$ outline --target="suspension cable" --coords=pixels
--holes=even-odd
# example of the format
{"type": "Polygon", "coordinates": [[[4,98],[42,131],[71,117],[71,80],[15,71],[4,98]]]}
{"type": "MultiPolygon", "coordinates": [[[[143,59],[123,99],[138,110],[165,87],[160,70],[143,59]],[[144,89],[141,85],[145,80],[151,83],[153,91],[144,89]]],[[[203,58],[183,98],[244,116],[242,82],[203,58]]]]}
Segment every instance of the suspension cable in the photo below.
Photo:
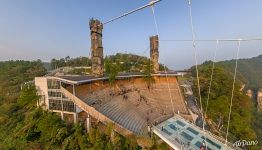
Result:
{"type": "MultiPolygon", "coordinates": [[[[200,108],[202,120],[202,122],[204,118],[203,115],[202,100],[200,88],[200,86],[199,73],[198,68],[197,55],[197,51],[195,38],[195,34],[193,22],[192,16],[191,1],[192,0],[188,0],[188,5],[190,18],[190,22],[192,35],[192,43],[194,50],[195,67],[196,71],[197,83],[198,93],[200,104],[200,108]]],[[[203,123],[203,133],[204,131],[204,121],[203,123]]]]}
{"type": "Polygon", "coordinates": [[[154,19],[155,27],[157,35],[159,36],[158,24],[157,23],[154,9],[154,5],[152,5],[151,8],[154,19]]]}
{"type": "MultiPolygon", "coordinates": [[[[217,39],[216,43],[216,47],[213,58],[212,69],[210,79],[208,91],[208,93],[206,105],[204,113],[205,113],[203,120],[203,130],[205,131],[204,125],[206,124],[206,119],[208,107],[209,103],[210,95],[212,84],[214,71],[216,56],[217,50],[218,52],[218,46],[219,42],[217,39]]],[[[206,138],[205,133],[205,132],[204,131],[205,142],[205,146],[207,150],[206,138]]]]}
{"type": "Polygon", "coordinates": [[[109,20],[101,24],[103,24],[104,25],[119,19],[126,16],[138,11],[139,11],[150,6],[152,6],[157,3],[163,0],[154,0],[152,1],[151,1],[147,4],[138,8],[125,13],[119,16],[109,20]]]}
{"type": "Polygon", "coordinates": [[[190,18],[190,22],[192,35],[192,44],[194,51],[195,65],[197,81],[198,94],[199,98],[200,106],[200,110],[202,121],[202,129],[204,137],[204,143],[203,143],[207,149],[206,138],[205,125],[205,121],[204,121],[205,119],[203,113],[202,99],[201,94],[200,83],[199,74],[197,58],[197,51],[195,38],[195,34],[193,22],[192,11],[191,4],[191,0],[188,0],[188,5],[190,18]]]}
{"type": "Polygon", "coordinates": [[[217,39],[216,43],[216,47],[213,58],[212,69],[210,79],[209,86],[208,90],[207,101],[205,109],[205,116],[203,117],[206,117],[209,103],[210,95],[211,90],[212,86],[213,77],[215,64],[216,56],[218,49],[219,42],[217,39]]]}
{"type": "MultiPolygon", "coordinates": [[[[165,64],[164,66],[165,77],[166,79],[168,88],[170,100],[171,101],[173,114],[175,115],[175,111],[174,106],[172,94],[171,92],[169,80],[167,74],[167,68],[165,64]]],[[[160,39],[159,30],[156,18],[154,9],[154,5],[151,5],[152,15],[153,15],[154,23],[156,31],[157,34],[159,39],[160,39]]],[[[152,0],[151,1],[152,3],[152,0]]]]}
{"type": "MultiPolygon", "coordinates": [[[[224,42],[228,42],[243,41],[262,41],[262,38],[247,38],[243,39],[245,38],[241,39],[243,38],[238,39],[234,38],[227,38],[223,39],[195,39],[195,41],[200,42],[217,42],[215,41],[224,42]]],[[[184,39],[163,39],[165,40],[161,40],[159,41],[166,42],[192,42],[192,40],[184,39]]]]}
{"type": "Polygon", "coordinates": [[[174,106],[173,99],[170,86],[168,77],[167,76],[167,72],[166,65],[164,65],[164,70],[167,83],[168,86],[169,96],[172,106],[172,109],[175,116],[175,111],[174,106]]]}
{"type": "Polygon", "coordinates": [[[226,139],[225,143],[226,142],[225,144],[227,144],[228,140],[228,135],[230,123],[231,117],[232,106],[234,94],[235,87],[236,77],[237,70],[238,66],[238,62],[240,49],[241,41],[238,41],[238,45],[236,59],[235,63],[234,76],[233,82],[231,95],[230,106],[228,117],[228,121],[226,135],[226,139]]]}

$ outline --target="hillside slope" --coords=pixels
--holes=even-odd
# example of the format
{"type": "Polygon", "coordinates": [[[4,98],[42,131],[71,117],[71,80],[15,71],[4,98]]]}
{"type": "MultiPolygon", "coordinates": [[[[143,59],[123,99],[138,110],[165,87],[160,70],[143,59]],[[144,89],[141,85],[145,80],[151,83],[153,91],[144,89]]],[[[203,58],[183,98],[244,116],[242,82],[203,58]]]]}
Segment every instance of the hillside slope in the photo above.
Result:
{"type": "MultiPolygon", "coordinates": [[[[209,88],[210,78],[212,70],[212,62],[208,61],[198,66],[201,91],[202,103],[203,108],[206,108],[207,104],[208,104],[207,114],[206,119],[209,123],[208,125],[217,129],[212,132],[218,133],[224,137],[225,137],[226,127],[227,129],[228,118],[233,80],[233,69],[236,61],[233,60],[229,61],[220,62],[215,64],[214,74],[210,94],[209,102],[207,103],[209,88]]],[[[261,84],[255,84],[255,80],[262,80],[259,76],[259,72],[261,68],[254,69],[259,66],[258,62],[262,60],[260,55],[259,57],[253,58],[251,60],[245,59],[240,60],[239,66],[238,79],[235,84],[235,87],[233,100],[231,118],[229,129],[230,135],[238,139],[244,140],[248,139],[262,141],[262,123],[261,125],[262,114],[257,111],[254,103],[245,93],[240,90],[244,80],[250,88],[251,84],[254,87],[259,87],[261,84]]],[[[193,67],[191,68],[195,83],[195,93],[198,93],[195,68],[193,67]]],[[[260,149],[262,145],[255,147],[249,147],[249,149],[260,149]]],[[[236,140],[233,139],[232,142],[236,140]]]]}
{"type": "MultiPolygon", "coordinates": [[[[242,81],[246,83],[248,89],[249,88],[255,90],[256,90],[261,87],[262,87],[262,55],[256,57],[245,59],[239,59],[238,64],[238,77],[242,78],[242,81]]],[[[233,72],[235,65],[235,60],[230,60],[228,61],[223,61],[216,63],[218,64],[233,72]]]]}

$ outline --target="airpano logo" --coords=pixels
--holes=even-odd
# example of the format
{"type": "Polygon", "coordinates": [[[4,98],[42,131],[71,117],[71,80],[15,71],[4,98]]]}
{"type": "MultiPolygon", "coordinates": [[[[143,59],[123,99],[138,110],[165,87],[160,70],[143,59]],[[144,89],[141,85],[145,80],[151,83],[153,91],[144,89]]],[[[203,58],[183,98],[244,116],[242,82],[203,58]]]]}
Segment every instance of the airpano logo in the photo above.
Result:
{"type": "Polygon", "coordinates": [[[233,145],[234,147],[238,147],[251,146],[259,144],[258,143],[257,139],[256,141],[253,141],[243,140],[240,140],[236,141],[233,145]]]}

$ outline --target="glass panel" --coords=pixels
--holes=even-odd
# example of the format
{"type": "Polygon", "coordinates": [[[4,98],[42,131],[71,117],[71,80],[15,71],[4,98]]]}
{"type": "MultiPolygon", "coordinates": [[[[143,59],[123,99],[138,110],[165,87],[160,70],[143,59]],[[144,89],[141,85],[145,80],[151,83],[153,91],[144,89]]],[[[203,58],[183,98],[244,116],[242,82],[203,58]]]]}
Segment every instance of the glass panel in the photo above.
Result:
{"type": "Polygon", "coordinates": [[[167,125],[172,129],[176,131],[179,129],[175,126],[176,125],[171,124],[167,125]]]}
{"type": "MultiPolygon", "coordinates": [[[[200,142],[198,141],[194,144],[199,148],[204,145],[200,142]]],[[[212,149],[207,146],[207,150],[212,150],[212,149]]]]}
{"type": "MultiPolygon", "coordinates": [[[[219,149],[221,149],[221,146],[211,140],[207,138],[206,137],[206,141],[212,145],[219,149]]],[[[200,137],[204,140],[205,140],[205,137],[204,136],[200,137]]]]}
{"type": "Polygon", "coordinates": [[[48,89],[60,89],[60,82],[56,80],[54,80],[48,79],[47,81],[48,89]]]}
{"type": "Polygon", "coordinates": [[[63,101],[63,107],[64,111],[73,112],[75,112],[75,106],[73,102],[71,101],[63,101]]]}
{"type": "Polygon", "coordinates": [[[196,146],[200,148],[203,144],[201,142],[197,141],[195,144],[196,146]]]}
{"type": "Polygon", "coordinates": [[[196,135],[197,135],[200,133],[198,132],[197,131],[190,127],[189,127],[186,129],[196,135]]]}
{"type": "Polygon", "coordinates": [[[62,110],[61,101],[62,100],[59,100],[49,99],[49,109],[54,110],[62,110]]]}
{"type": "Polygon", "coordinates": [[[169,135],[172,135],[172,133],[171,133],[165,128],[164,127],[162,131],[169,135]]]}
{"type": "Polygon", "coordinates": [[[186,139],[190,141],[193,140],[193,137],[188,134],[187,133],[183,131],[180,135],[184,137],[186,139]]]}
{"type": "Polygon", "coordinates": [[[51,97],[56,97],[61,98],[61,92],[49,91],[48,92],[48,96],[51,97]]]}
{"type": "Polygon", "coordinates": [[[185,126],[185,123],[184,123],[179,120],[177,120],[176,123],[183,127],[185,126]]]}

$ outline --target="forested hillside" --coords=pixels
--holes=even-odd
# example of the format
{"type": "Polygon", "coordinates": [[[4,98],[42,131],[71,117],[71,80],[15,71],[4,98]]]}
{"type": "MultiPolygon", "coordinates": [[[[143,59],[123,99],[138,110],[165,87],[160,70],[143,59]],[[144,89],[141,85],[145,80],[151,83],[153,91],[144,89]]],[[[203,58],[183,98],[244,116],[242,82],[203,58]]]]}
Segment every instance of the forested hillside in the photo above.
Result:
{"type": "MultiPolygon", "coordinates": [[[[150,61],[150,59],[146,57],[132,54],[128,54],[118,53],[116,55],[112,55],[108,56],[105,57],[105,62],[116,63],[119,67],[120,68],[120,72],[140,72],[141,70],[145,71],[147,66],[150,61]]],[[[159,70],[162,71],[164,70],[164,66],[163,64],[159,64],[159,70]]],[[[166,68],[167,70],[169,69],[167,68],[166,68]]]]}
{"type": "MultiPolygon", "coordinates": [[[[118,71],[121,72],[140,72],[140,70],[144,70],[146,68],[145,67],[149,61],[149,58],[142,56],[132,54],[116,53],[118,54],[106,56],[104,59],[104,63],[112,63],[117,64],[120,70],[118,71]]],[[[73,67],[87,66],[91,66],[91,61],[89,58],[85,57],[70,58],[68,55],[67,57],[59,59],[52,59],[50,63],[52,69],[68,66],[73,67]]],[[[164,70],[164,67],[161,63],[160,66],[160,70],[164,70]]]]}
{"type": "Polygon", "coordinates": [[[61,67],[69,66],[72,67],[87,66],[91,66],[91,61],[88,57],[84,57],[70,58],[68,55],[67,57],[58,59],[55,59],[53,58],[50,63],[51,69],[55,69],[61,67]]]}
{"type": "MultiPolygon", "coordinates": [[[[244,92],[240,91],[241,85],[241,80],[237,80],[235,86],[231,117],[230,125],[229,130],[231,140],[235,141],[237,139],[248,140],[255,140],[262,141],[262,126],[261,122],[262,118],[262,115],[258,113],[255,106],[253,102],[244,92]],[[231,137],[236,137],[236,139],[233,139],[231,137]]],[[[212,131],[223,136],[225,136],[226,129],[228,121],[228,116],[230,103],[231,93],[233,81],[233,77],[232,70],[216,64],[216,66],[214,70],[214,74],[212,82],[212,87],[210,93],[210,98],[209,100],[206,119],[208,120],[208,124],[212,131]]],[[[199,71],[200,87],[201,89],[202,103],[204,110],[207,104],[208,90],[209,88],[210,78],[212,67],[212,62],[208,61],[198,67],[199,71]]],[[[192,67],[193,76],[196,77],[195,67],[192,67]]],[[[249,148],[260,149],[257,147],[251,147],[249,148]]],[[[195,92],[197,93],[197,88],[195,88],[195,92]]]]}
{"type": "Polygon", "coordinates": [[[1,112],[0,117],[1,115],[0,123],[1,121],[0,132],[0,149],[19,149],[26,150],[47,149],[45,150],[56,149],[77,150],[88,149],[101,150],[106,149],[110,150],[119,149],[138,149],[136,141],[131,138],[127,139],[117,134],[114,135],[113,140],[111,135],[112,129],[108,128],[108,132],[103,134],[100,130],[96,128],[92,128],[88,135],[81,124],[69,125],[60,119],[60,117],[52,113],[44,111],[40,108],[36,108],[36,101],[38,97],[35,90],[34,86],[25,86],[21,92],[18,98],[16,103],[10,104],[2,104],[0,107],[1,112]]]}
{"type": "Polygon", "coordinates": [[[37,76],[41,76],[45,74],[46,70],[43,66],[41,60],[31,62],[29,61],[14,61],[0,62],[0,104],[8,102],[9,103],[16,102],[16,98],[18,97],[20,89],[22,84],[29,81],[33,81],[34,77],[37,76]]]}
{"type": "MultiPolygon", "coordinates": [[[[252,90],[256,90],[261,87],[262,87],[262,55],[256,57],[245,59],[240,59],[238,62],[238,77],[242,79],[247,85],[247,88],[254,89],[252,90]]],[[[223,66],[221,67],[224,67],[232,72],[233,72],[235,65],[235,60],[230,60],[228,61],[222,61],[216,64],[223,66]]]]}

